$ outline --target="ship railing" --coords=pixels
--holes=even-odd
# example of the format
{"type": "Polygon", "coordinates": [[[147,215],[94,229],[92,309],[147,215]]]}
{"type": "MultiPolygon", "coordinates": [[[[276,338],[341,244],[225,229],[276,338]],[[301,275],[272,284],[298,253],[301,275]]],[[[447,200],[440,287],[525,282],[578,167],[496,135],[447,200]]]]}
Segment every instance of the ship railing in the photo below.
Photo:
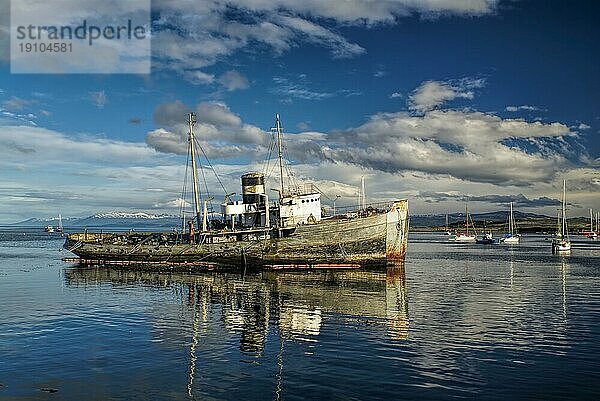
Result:
{"type": "Polygon", "coordinates": [[[126,232],[91,232],[87,231],[76,233],[71,233],[67,235],[70,240],[86,242],[102,242],[116,237],[123,236],[129,236],[133,235],[145,237],[152,234],[152,232],[148,232],[136,231],[131,230],[126,232]]]}
{"type": "MultiPolygon", "coordinates": [[[[356,218],[369,216],[374,214],[385,213],[390,210],[395,201],[387,201],[383,202],[376,202],[365,204],[364,206],[355,204],[354,205],[336,206],[335,209],[335,213],[336,217],[356,218]]],[[[327,214],[325,217],[329,217],[333,216],[333,206],[326,206],[327,214]]]]}
{"type": "Polygon", "coordinates": [[[298,196],[310,194],[320,193],[317,187],[312,183],[304,183],[293,186],[284,188],[283,196],[298,196]]]}
{"type": "Polygon", "coordinates": [[[113,233],[105,233],[87,232],[88,231],[80,233],[72,233],[68,235],[68,238],[75,241],[89,242],[102,241],[107,239],[114,235],[113,233]]]}

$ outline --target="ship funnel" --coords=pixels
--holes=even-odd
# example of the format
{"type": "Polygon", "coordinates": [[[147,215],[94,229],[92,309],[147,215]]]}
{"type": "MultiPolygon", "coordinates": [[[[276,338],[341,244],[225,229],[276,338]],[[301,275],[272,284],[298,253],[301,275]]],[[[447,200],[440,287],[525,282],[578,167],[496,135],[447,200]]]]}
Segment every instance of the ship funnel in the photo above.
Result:
{"type": "Polygon", "coordinates": [[[242,186],[242,196],[244,204],[264,204],[265,195],[264,174],[257,172],[250,172],[245,174],[241,176],[242,186]]]}

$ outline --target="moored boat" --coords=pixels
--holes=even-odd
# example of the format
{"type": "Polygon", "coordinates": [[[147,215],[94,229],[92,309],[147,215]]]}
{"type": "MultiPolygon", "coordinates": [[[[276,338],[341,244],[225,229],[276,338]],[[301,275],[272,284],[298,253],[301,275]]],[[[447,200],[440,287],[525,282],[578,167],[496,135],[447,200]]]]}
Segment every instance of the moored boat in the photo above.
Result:
{"type": "Polygon", "coordinates": [[[513,208],[513,204],[514,203],[510,202],[510,212],[508,220],[508,224],[509,226],[508,231],[501,239],[500,237],[500,242],[504,244],[511,245],[520,244],[520,235],[516,231],[516,224],[514,219],[513,208]]]}
{"type": "Polygon", "coordinates": [[[488,245],[496,243],[496,241],[493,237],[492,233],[490,232],[486,233],[485,233],[480,237],[476,238],[476,243],[481,244],[488,245]]]}
{"type": "Polygon", "coordinates": [[[58,219],[58,226],[56,230],[58,232],[62,234],[60,235],[64,235],[64,230],[62,221],[62,217],[60,213],[59,212],[58,219]]]}
{"type": "Polygon", "coordinates": [[[566,180],[563,181],[562,207],[558,214],[557,223],[557,232],[552,242],[552,253],[557,254],[567,254],[571,252],[571,242],[569,238],[566,216],[566,180]]]}
{"type": "Polygon", "coordinates": [[[590,208],[590,230],[588,231],[584,231],[581,233],[587,237],[587,238],[592,239],[597,239],[599,234],[598,221],[598,213],[596,213],[596,226],[594,229],[594,220],[593,209],[590,208]]]}
{"type": "Polygon", "coordinates": [[[445,219],[445,235],[450,236],[452,236],[452,232],[449,229],[449,225],[448,214],[446,214],[445,219]]]}
{"type": "Polygon", "coordinates": [[[476,242],[477,234],[476,232],[468,211],[468,205],[465,208],[465,231],[461,232],[457,231],[451,241],[461,243],[469,243],[476,242]],[[470,234],[469,227],[470,223],[472,226],[472,230],[470,234]]]}
{"type": "Polygon", "coordinates": [[[280,181],[277,200],[271,204],[265,190],[265,175],[259,171],[242,175],[242,200],[229,200],[230,193],[226,194],[218,217],[210,220],[205,199],[201,210],[196,171],[196,141],[194,136],[195,114],[189,113],[188,154],[191,158],[195,213],[195,221],[189,221],[187,230],[151,233],[128,232],[114,233],[74,233],[68,235],[64,247],[83,259],[110,262],[155,262],[192,264],[211,263],[233,266],[314,266],[318,265],[381,266],[403,261],[406,251],[409,226],[408,201],[404,199],[369,206],[364,204],[357,211],[323,219],[320,192],[311,184],[284,186],[283,156],[280,120],[277,114],[275,131],[279,153],[280,181]]]}

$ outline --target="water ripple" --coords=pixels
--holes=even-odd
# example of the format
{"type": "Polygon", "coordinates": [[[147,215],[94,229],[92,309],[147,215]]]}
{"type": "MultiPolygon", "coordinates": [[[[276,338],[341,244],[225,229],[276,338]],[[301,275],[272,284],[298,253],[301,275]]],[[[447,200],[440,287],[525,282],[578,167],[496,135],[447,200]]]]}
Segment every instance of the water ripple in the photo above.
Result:
{"type": "Polygon", "coordinates": [[[244,277],[234,274],[188,274],[121,271],[114,269],[68,267],[60,262],[59,241],[37,235],[27,239],[0,236],[0,352],[3,362],[0,366],[1,397],[37,399],[42,388],[58,390],[57,395],[66,400],[88,399],[91,393],[100,399],[125,400],[136,398],[157,399],[340,399],[355,400],[412,398],[429,399],[597,399],[600,325],[600,256],[592,249],[578,250],[580,256],[558,258],[548,253],[547,243],[536,237],[525,238],[522,246],[509,248],[449,244],[430,234],[414,234],[404,270],[381,272],[260,273],[244,277]]]}

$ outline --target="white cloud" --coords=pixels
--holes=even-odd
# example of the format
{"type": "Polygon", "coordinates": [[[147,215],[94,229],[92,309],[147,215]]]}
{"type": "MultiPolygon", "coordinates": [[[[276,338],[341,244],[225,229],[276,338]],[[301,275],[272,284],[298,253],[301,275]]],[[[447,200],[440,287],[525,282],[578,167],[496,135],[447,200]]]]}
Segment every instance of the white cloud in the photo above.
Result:
{"type": "Polygon", "coordinates": [[[541,181],[550,181],[558,171],[569,167],[570,163],[562,152],[547,146],[547,142],[572,134],[566,125],[555,123],[551,124],[531,123],[520,120],[505,120],[492,114],[449,110],[434,110],[417,117],[404,113],[387,113],[375,115],[362,126],[338,133],[330,133],[324,143],[309,150],[318,158],[335,162],[345,162],[371,169],[393,173],[416,171],[437,175],[449,175],[463,180],[508,185],[528,186],[541,181]],[[527,139],[521,147],[504,141],[527,139]]]}
{"type": "MultiPolygon", "coordinates": [[[[153,11],[160,17],[153,25],[152,40],[153,68],[177,72],[190,81],[197,84],[213,84],[215,77],[202,70],[244,49],[261,49],[267,46],[274,54],[280,54],[292,48],[308,43],[328,48],[334,57],[354,57],[365,53],[365,49],[358,43],[354,43],[336,30],[351,25],[368,27],[378,24],[397,24],[402,17],[413,15],[428,17],[453,16],[468,17],[481,16],[494,13],[498,0],[440,0],[430,1],[414,0],[374,1],[354,0],[334,1],[312,0],[220,0],[200,1],[178,0],[158,0],[152,2],[153,11]]],[[[95,5],[93,14],[82,15],[78,0],[64,0],[59,7],[51,3],[41,4],[34,10],[27,10],[28,2],[13,2],[15,6],[34,19],[29,22],[42,24],[50,20],[65,24],[95,15],[114,15],[135,9],[135,2],[106,1],[95,5]]],[[[94,57],[92,64],[114,65],[117,60],[114,55],[107,53],[99,57],[94,57]]],[[[0,32],[8,33],[8,13],[1,13],[0,32]]],[[[91,67],[89,58],[73,59],[73,63],[91,67]]],[[[8,49],[8,35],[0,35],[0,43],[3,49],[8,49]]],[[[2,52],[4,58],[8,52],[2,52]]]]}
{"type": "Polygon", "coordinates": [[[61,133],[43,128],[26,126],[0,126],[0,155],[3,160],[12,161],[23,161],[26,156],[28,163],[37,164],[49,163],[53,161],[67,161],[84,160],[88,162],[111,162],[115,163],[146,160],[157,155],[155,151],[140,143],[132,143],[85,136],[71,137],[61,133]]]}
{"type": "Polygon", "coordinates": [[[298,124],[297,122],[296,128],[301,131],[306,131],[311,128],[308,122],[299,122],[298,124]]]}
{"type": "Polygon", "coordinates": [[[89,92],[90,98],[90,99],[95,106],[100,109],[104,108],[104,107],[108,102],[108,100],[106,94],[104,90],[100,91],[94,92],[89,92]]]}
{"type": "Polygon", "coordinates": [[[449,101],[459,98],[472,99],[474,96],[474,89],[483,87],[485,83],[484,79],[462,78],[464,79],[445,81],[427,81],[422,84],[411,93],[409,97],[409,109],[419,112],[424,112],[435,108],[449,101]]]}
{"type": "Polygon", "coordinates": [[[163,103],[157,106],[153,114],[153,120],[156,125],[164,127],[171,127],[180,124],[187,125],[187,114],[192,111],[192,110],[185,105],[179,100],[173,102],[163,103]]]}
{"type": "MultiPolygon", "coordinates": [[[[557,123],[546,124],[515,119],[504,119],[494,114],[471,111],[447,110],[431,110],[417,116],[405,112],[376,114],[363,125],[343,131],[326,133],[308,132],[286,136],[286,146],[291,157],[298,161],[328,161],[334,163],[354,164],[360,167],[389,173],[420,172],[432,175],[451,176],[461,180],[502,185],[528,186],[538,182],[550,182],[559,171],[569,168],[578,151],[570,146],[564,138],[576,136],[567,126],[557,123]]],[[[199,118],[195,132],[210,157],[256,157],[266,150],[271,136],[257,127],[245,123],[223,103],[205,102],[195,107],[199,118]]],[[[178,129],[176,125],[168,129],[161,128],[148,133],[146,140],[148,145],[162,152],[183,154],[187,151],[186,128],[178,129]]],[[[178,108],[187,108],[181,103],[176,102],[171,105],[178,108]]],[[[170,108],[163,105],[158,108],[169,112],[170,108]]]]}
{"type": "Polygon", "coordinates": [[[389,97],[393,99],[398,98],[403,98],[403,94],[399,92],[393,92],[389,97]]]}
{"type": "Polygon", "coordinates": [[[159,128],[147,133],[146,138],[146,142],[148,146],[155,149],[160,152],[177,154],[182,155],[187,154],[188,148],[186,137],[184,133],[175,133],[163,128],[159,128]]]}
{"type": "Polygon", "coordinates": [[[242,49],[269,48],[272,53],[280,54],[292,48],[308,43],[329,49],[333,57],[342,58],[359,56],[367,51],[358,43],[354,43],[335,30],[348,25],[367,26],[378,24],[396,24],[401,17],[417,14],[427,17],[436,17],[449,15],[471,17],[494,13],[497,0],[441,0],[431,1],[409,0],[381,1],[346,0],[342,2],[317,0],[218,0],[191,2],[186,0],[173,1],[160,0],[153,2],[154,11],[161,14],[153,33],[154,66],[161,69],[175,70],[195,83],[212,83],[214,77],[204,72],[198,74],[202,69],[212,65],[242,49]],[[239,20],[235,19],[236,11],[242,16],[239,20]]]}
{"type": "Polygon", "coordinates": [[[235,0],[229,2],[251,11],[268,12],[274,10],[280,10],[315,17],[330,18],[342,23],[372,24],[377,23],[394,23],[397,18],[411,14],[434,15],[455,15],[474,16],[493,13],[497,0],[438,0],[434,1],[406,0],[366,2],[361,0],[347,0],[343,2],[336,2],[317,0],[298,1],[294,0],[235,0]]]}
{"type": "Polygon", "coordinates": [[[211,74],[208,74],[199,70],[188,70],[190,71],[185,71],[184,76],[191,83],[200,85],[203,84],[209,84],[214,82],[215,76],[211,74]]]}
{"type": "Polygon", "coordinates": [[[15,111],[21,111],[27,106],[33,103],[33,101],[24,99],[18,97],[12,96],[11,98],[2,102],[2,106],[8,110],[15,111]]]}
{"type": "Polygon", "coordinates": [[[184,199],[180,197],[175,199],[174,199],[163,202],[156,203],[154,204],[154,208],[167,209],[176,209],[183,208],[181,207],[187,208],[191,206],[190,202],[189,202],[184,199]]]}
{"type": "Polygon", "coordinates": [[[576,127],[580,130],[587,130],[591,128],[592,127],[584,123],[581,123],[576,127]]]}
{"type": "MultiPolygon", "coordinates": [[[[261,152],[270,140],[270,135],[259,128],[249,124],[243,124],[239,116],[232,112],[223,102],[203,102],[194,107],[197,115],[197,124],[194,129],[196,137],[203,149],[210,158],[233,158],[241,156],[251,156],[261,152]]],[[[179,101],[159,105],[154,114],[154,121],[166,128],[158,128],[148,133],[146,137],[146,144],[162,153],[186,154],[188,146],[188,130],[186,113],[192,110],[179,101]]]]}
{"type": "Polygon", "coordinates": [[[299,17],[279,16],[277,21],[297,32],[304,37],[310,42],[318,44],[330,48],[334,56],[338,58],[347,58],[359,55],[367,51],[359,45],[348,42],[345,38],[320,25],[299,17]]]}
{"type": "Polygon", "coordinates": [[[196,109],[198,120],[199,122],[216,126],[231,126],[238,127],[242,125],[240,117],[231,111],[226,104],[219,102],[203,102],[197,105],[196,109]]]}
{"type": "Polygon", "coordinates": [[[247,79],[242,74],[235,70],[231,70],[226,72],[219,77],[219,82],[227,91],[231,91],[249,88],[249,83],[247,79]]]}
{"type": "Polygon", "coordinates": [[[521,105],[519,106],[507,106],[505,109],[510,112],[515,112],[524,110],[527,111],[538,111],[541,109],[535,106],[525,105],[521,105]]]}
{"type": "Polygon", "coordinates": [[[300,82],[292,82],[290,79],[281,77],[274,77],[273,80],[277,86],[272,91],[277,95],[290,97],[305,100],[323,100],[329,98],[334,97],[336,93],[315,91],[308,88],[305,77],[301,77],[300,82]]]}

